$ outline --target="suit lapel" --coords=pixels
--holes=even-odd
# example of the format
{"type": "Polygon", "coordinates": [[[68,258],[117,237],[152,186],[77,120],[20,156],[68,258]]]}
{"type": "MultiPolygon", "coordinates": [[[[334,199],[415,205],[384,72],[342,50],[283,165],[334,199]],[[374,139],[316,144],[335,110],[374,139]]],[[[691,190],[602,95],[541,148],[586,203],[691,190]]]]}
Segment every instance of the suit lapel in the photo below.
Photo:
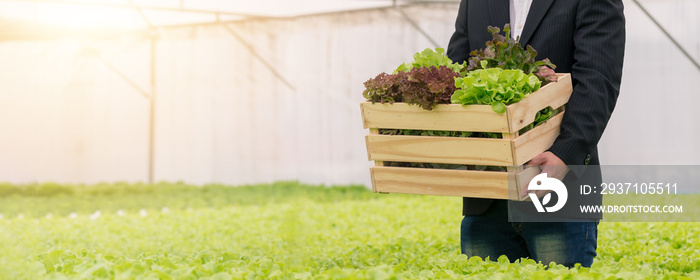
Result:
{"type": "MultiPolygon", "coordinates": [[[[491,20],[489,20],[489,24],[496,27],[500,28],[502,30],[505,24],[510,22],[509,0],[488,0],[491,20]]],[[[486,30],[483,31],[486,32],[486,30]]]]}
{"type": "Polygon", "coordinates": [[[542,19],[549,9],[554,0],[533,0],[531,7],[526,20],[524,28],[520,38],[520,42],[522,46],[526,46],[531,38],[542,19]]]}

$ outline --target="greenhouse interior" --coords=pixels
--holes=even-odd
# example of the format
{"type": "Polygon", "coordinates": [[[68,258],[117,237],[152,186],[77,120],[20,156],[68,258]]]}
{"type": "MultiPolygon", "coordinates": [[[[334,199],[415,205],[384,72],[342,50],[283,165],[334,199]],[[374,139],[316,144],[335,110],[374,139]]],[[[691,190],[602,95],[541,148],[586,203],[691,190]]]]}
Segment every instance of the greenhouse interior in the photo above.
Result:
{"type": "MultiPolygon", "coordinates": [[[[460,0],[0,0],[0,244],[0,279],[331,279],[516,279],[580,277],[584,279],[700,279],[700,227],[695,223],[599,223],[597,256],[591,268],[569,267],[525,259],[514,262],[491,256],[490,260],[459,254],[462,197],[374,193],[367,139],[370,131],[363,122],[364,83],[382,72],[390,73],[424,49],[447,49],[460,8],[460,0]]],[[[700,112],[695,105],[700,103],[700,0],[620,0],[624,6],[626,38],[620,96],[598,145],[600,164],[627,166],[700,166],[700,112]]]]}

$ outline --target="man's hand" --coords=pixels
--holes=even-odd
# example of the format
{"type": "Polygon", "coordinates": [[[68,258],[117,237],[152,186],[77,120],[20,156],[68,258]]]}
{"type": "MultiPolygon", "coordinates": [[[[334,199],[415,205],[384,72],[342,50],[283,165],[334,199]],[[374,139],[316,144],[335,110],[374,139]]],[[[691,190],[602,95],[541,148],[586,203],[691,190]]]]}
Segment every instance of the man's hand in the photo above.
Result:
{"type": "MultiPolygon", "coordinates": [[[[539,166],[542,173],[546,173],[548,177],[563,180],[569,170],[565,163],[558,157],[551,152],[547,151],[538,155],[528,162],[526,165],[535,166],[539,166]]],[[[527,185],[522,191],[521,196],[527,196],[528,190],[527,185]]],[[[548,191],[536,191],[537,197],[541,197],[548,191]]]]}

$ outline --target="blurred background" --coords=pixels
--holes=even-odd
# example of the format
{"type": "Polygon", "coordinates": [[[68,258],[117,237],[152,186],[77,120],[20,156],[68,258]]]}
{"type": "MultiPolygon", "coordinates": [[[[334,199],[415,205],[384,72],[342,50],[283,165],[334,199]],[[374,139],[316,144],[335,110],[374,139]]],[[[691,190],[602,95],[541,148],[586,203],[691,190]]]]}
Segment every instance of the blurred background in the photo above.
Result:
{"type": "MultiPolygon", "coordinates": [[[[412,54],[425,48],[446,47],[453,30],[459,1],[309,0],[267,0],[245,1],[183,0],[0,0],[0,182],[20,183],[43,182],[75,183],[181,181],[194,184],[217,183],[236,185],[291,180],[315,184],[370,184],[369,167],[359,107],[364,81],[412,59],[412,54]]],[[[601,164],[652,165],[700,165],[700,108],[700,0],[625,0],[627,39],[623,80],[618,106],[600,143],[601,164]]]]}

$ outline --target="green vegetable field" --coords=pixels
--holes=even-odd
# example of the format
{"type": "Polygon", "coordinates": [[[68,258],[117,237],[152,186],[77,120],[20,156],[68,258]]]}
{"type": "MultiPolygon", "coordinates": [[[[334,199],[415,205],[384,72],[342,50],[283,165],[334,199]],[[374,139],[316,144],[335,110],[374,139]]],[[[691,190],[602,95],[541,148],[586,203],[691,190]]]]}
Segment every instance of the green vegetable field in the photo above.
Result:
{"type": "Polygon", "coordinates": [[[700,226],[696,223],[600,223],[598,256],[592,267],[570,269],[554,264],[538,264],[529,259],[511,263],[505,259],[487,260],[459,255],[460,198],[415,195],[375,194],[361,186],[310,186],[292,182],[281,182],[268,185],[233,187],[214,185],[197,187],[181,184],[138,185],[122,184],[79,186],[49,184],[20,186],[5,184],[0,187],[0,279],[339,279],[654,279],[700,279],[700,226]]]}

